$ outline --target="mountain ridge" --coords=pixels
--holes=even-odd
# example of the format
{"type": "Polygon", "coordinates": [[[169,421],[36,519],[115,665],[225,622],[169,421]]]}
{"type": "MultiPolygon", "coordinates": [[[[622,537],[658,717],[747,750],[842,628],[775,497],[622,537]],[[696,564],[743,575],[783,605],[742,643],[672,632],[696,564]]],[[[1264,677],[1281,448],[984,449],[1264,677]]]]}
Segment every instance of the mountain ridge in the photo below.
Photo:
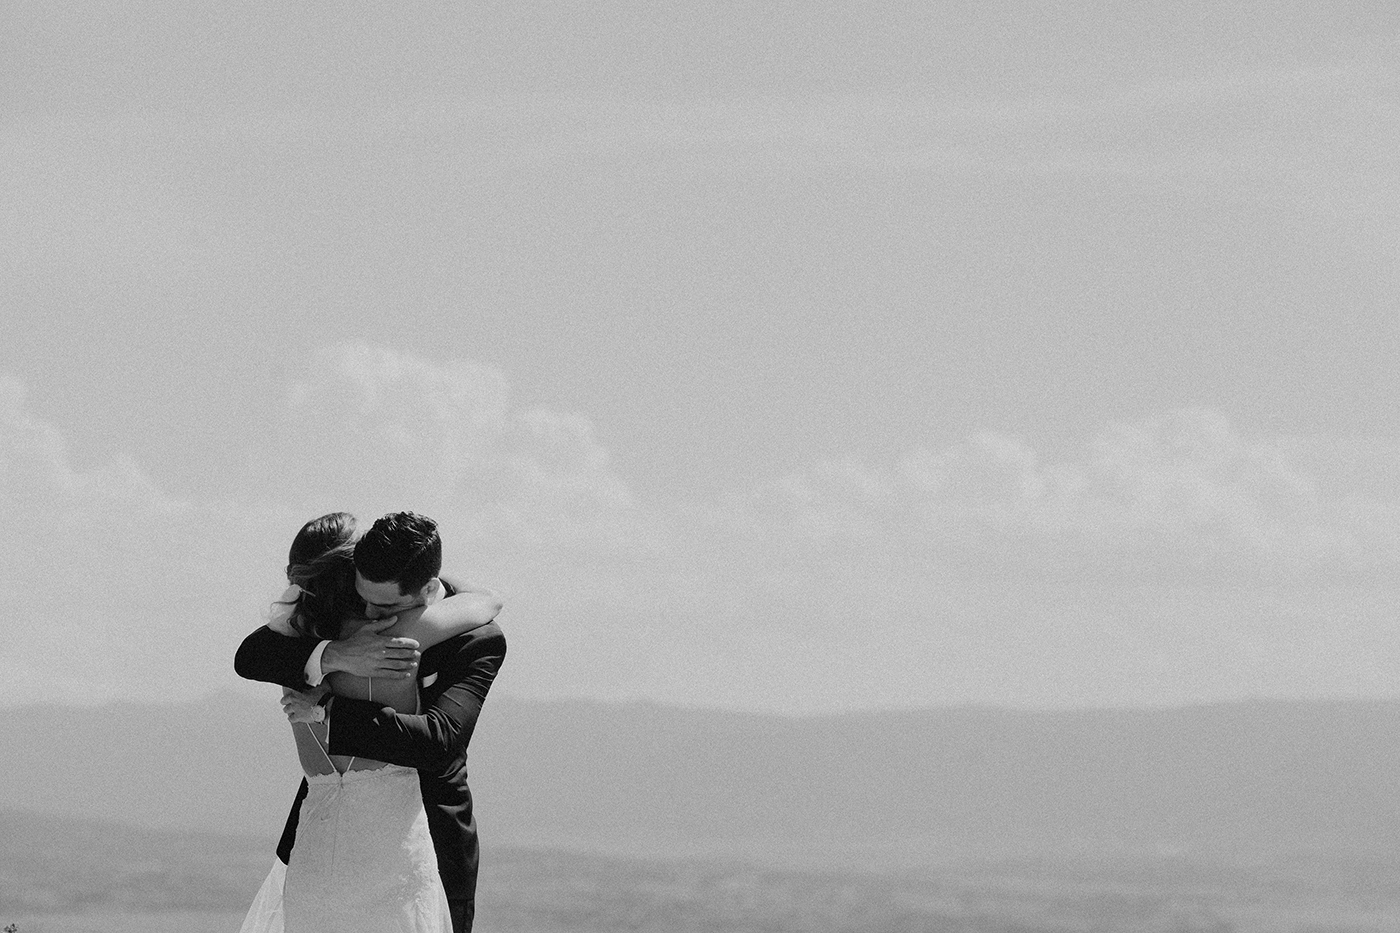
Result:
{"type": "MultiPolygon", "coordinates": [[[[883,867],[920,866],[964,859],[1107,852],[1254,859],[1295,852],[1344,857],[1400,857],[1400,811],[1389,786],[1400,769],[1400,702],[1384,700],[1250,700],[1145,709],[1022,710],[974,706],[793,716],[654,704],[491,698],[470,747],[471,781],[483,838],[504,845],[632,854],[713,856],[812,865],[854,855],[883,867]]],[[[139,827],[240,833],[275,840],[297,784],[298,764],[277,705],[228,692],[181,704],[14,708],[0,723],[0,786],[9,787],[4,806],[50,815],[109,816],[139,827]]]]}

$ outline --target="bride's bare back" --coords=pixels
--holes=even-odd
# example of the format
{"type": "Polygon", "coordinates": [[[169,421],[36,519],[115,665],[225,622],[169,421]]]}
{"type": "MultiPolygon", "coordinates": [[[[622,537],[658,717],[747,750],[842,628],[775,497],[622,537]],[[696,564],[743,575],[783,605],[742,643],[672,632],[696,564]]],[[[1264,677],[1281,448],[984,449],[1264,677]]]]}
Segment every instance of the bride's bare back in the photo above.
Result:
{"type": "MultiPolygon", "coordinates": [[[[499,598],[488,590],[458,587],[459,595],[440,600],[432,607],[417,607],[401,612],[395,624],[384,630],[384,635],[414,638],[424,649],[447,638],[490,622],[502,607],[499,598]]],[[[400,713],[415,714],[420,709],[416,677],[363,678],[337,671],[327,675],[325,682],[334,695],[370,701],[400,713]]],[[[293,723],[293,733],[303,770],[309,775],[382,768],[385,762],[359,757],[328,755],[328,726],[323,723],[293,723]]],[[[353,636],[368,620],[360,617],[344,620],[341,637],[353,636]]]]}
{"type": "MultiPolygon", "coordinates": [[[[337,671],[327,675],[325,682],[335,696],[372,701],[401,713],[412,714],[418,712],[417,678],[364,678],[337,671]]],[[[306,775],[314,775],[349,771],[372,770],[384,767],[385,762],[361,757],[329,754],[328,724],[324,723],[293,723],[292,728],[300,762],[306,775]]],[[[353,635],[368,619],[346,619],[341,638],[353,635]]]]}

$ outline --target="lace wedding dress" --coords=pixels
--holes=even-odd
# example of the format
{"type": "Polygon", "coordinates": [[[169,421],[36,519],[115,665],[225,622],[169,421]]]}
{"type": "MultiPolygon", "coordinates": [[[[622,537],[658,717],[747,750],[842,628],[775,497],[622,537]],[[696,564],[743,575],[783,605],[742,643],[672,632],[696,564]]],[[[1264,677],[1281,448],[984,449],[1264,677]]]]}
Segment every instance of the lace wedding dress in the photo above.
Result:
{"type": "Polygon", "coordinates": [[[289,866],[277,861],[255,899],[239,933],[452,933],[451,920],[422,801],[418,775],[414,769],[387,764],[381,768],[309,775],[309,793],[303,802],[289,866]]]}

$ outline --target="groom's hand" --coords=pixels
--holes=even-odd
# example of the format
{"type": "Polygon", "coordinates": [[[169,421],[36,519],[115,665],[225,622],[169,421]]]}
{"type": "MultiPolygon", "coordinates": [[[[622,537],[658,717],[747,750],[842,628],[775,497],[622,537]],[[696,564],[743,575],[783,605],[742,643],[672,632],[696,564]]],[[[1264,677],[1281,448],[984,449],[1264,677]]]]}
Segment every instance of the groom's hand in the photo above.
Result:
{"type": "Polygon", "coordinates": [[[420,655],[418,642],[410,638],[385,636],[382,632],[395,623],[396,617],[367,621],[355,634],[342,640],[331,641],[324,650],[321,663],[323,673],[341,671],[360,677],[412,677],[416,671],[420,655]]]}

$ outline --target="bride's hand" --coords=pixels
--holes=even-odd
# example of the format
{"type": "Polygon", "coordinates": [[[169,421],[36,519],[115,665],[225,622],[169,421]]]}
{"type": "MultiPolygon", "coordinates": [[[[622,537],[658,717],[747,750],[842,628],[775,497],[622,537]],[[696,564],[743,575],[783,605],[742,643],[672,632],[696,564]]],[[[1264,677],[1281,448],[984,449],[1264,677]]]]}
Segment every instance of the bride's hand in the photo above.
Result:
{"type": "Polygon", "coordinates": [[[302,722],[314,723],[324,721],[325,711],[319,701],[329,692],[329,688],[323,684],[306,691],[300,691],[284,688],[281,706],[289,721],[293,723],[302,722]]]}

